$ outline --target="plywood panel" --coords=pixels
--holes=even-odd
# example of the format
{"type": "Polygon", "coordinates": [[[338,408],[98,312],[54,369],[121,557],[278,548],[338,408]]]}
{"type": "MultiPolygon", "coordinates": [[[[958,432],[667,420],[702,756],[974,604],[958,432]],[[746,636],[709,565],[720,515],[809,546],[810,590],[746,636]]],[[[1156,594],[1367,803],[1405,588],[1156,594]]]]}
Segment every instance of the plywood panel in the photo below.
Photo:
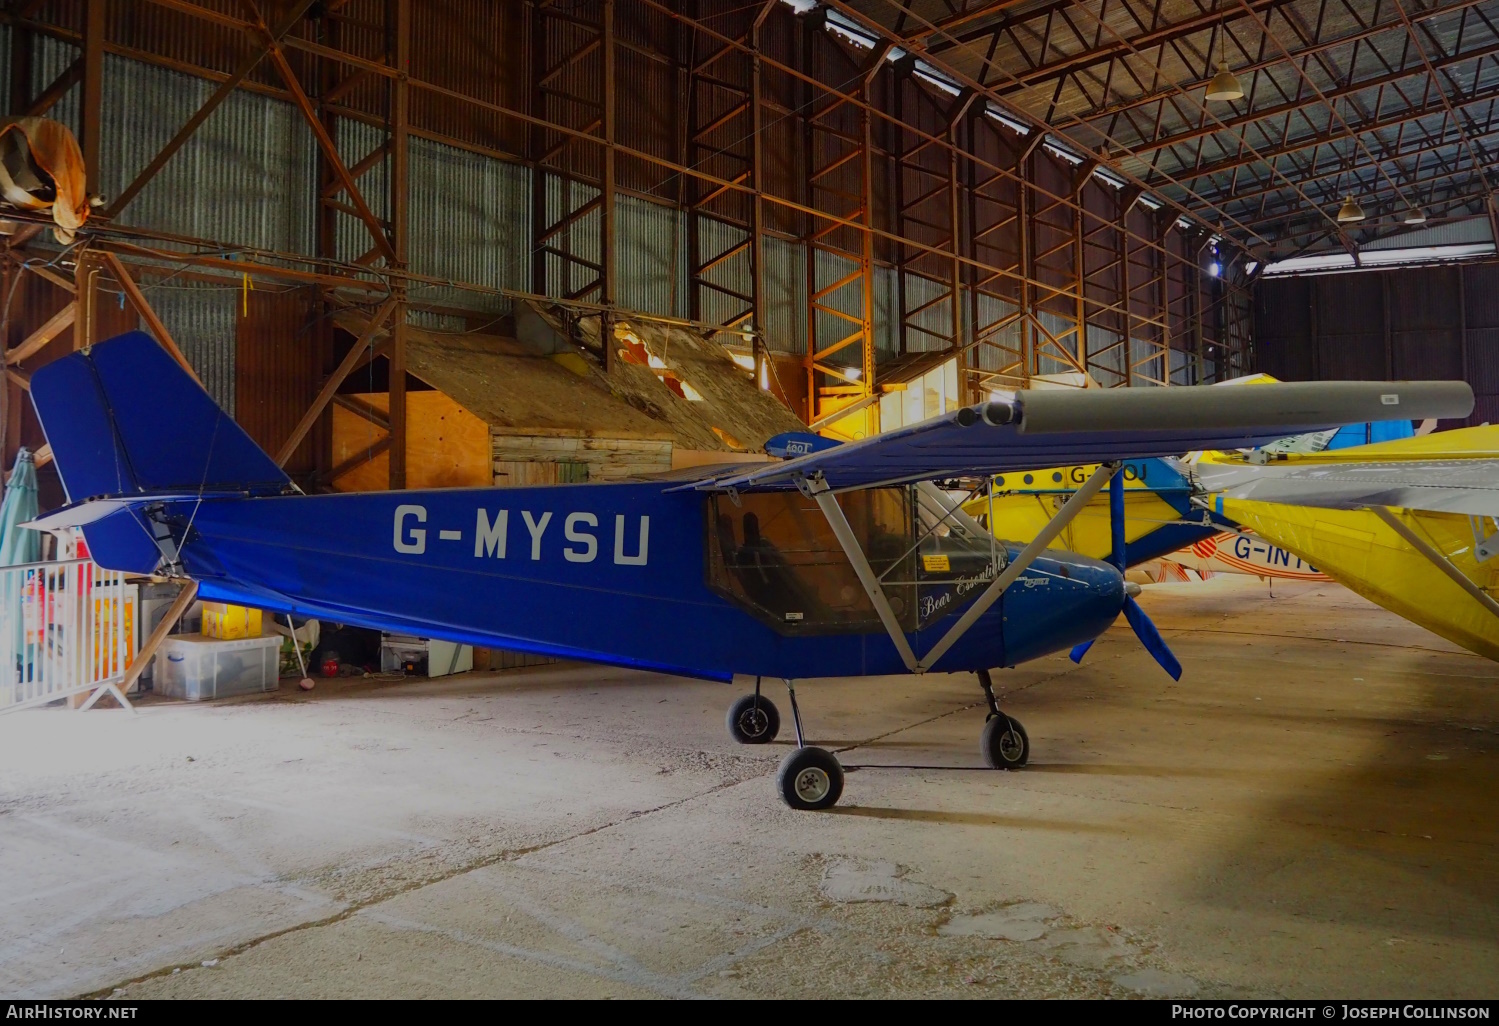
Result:
{"type": "MultiPolygon", "coordinates": [[[[480,487],[491,484],[489,426],[444,394],[435,390],[408,393],[408,487],[415,488],[480,487]]],[[[333,406],[333,460],[335,466],[369,448],[385,437],[384,429],[342,406],[333,406]]],[[[383,490],[388,484],[389,456],[383,453],[341,476],[333,485],[339,491],[383,490]]],[[[355,396],[382,411],[388,409],[388,395],[381,393],[355,396]]]]}

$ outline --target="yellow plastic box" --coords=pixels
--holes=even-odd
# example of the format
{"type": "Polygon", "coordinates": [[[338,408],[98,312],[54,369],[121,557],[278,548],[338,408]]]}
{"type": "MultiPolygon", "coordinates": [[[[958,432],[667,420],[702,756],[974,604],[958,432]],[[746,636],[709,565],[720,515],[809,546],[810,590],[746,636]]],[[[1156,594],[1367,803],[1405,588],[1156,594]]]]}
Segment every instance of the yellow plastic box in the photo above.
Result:
{"type": "Polygon", "coordinates": [[[206,601],[202,605],[202,622],[201,633],[205,637],[221,640],[236,640],[262,637],[262,613],[260,609],[218,602],[206,601]]]}

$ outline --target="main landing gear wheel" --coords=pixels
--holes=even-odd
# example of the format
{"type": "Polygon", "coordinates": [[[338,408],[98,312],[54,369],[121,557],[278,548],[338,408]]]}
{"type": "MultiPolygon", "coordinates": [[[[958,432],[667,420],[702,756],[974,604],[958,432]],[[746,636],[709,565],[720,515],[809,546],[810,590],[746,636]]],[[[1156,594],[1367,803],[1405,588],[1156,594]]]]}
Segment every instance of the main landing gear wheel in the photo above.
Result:
{"type": "Polygon", "coordinates": [[[1020,722],[1001,713],[986,722],[981,735],[981,749],[986,762],[991,768],[1007,770],[1020,768],[1027,763],[1029,754],[1028,736],[1020,722]]]}
{"type": "Polygon", "coordinates": [[[729,708],[726,718],[726,726],[732,739],[741,744],[768,744],[776,738],[780,725],[780,716],[776,707],[767,697],[750,694],[742,697],[729,708]]]}
{"type": "Polygon", "coordinates": [[[795,749],[782,762],[777,775],[777,786],[786,804],[795,810],[822,810],[830,807],[838,801],[843,789],[844,773],[836,758],[828,751],[813,746],[795,749]]]}

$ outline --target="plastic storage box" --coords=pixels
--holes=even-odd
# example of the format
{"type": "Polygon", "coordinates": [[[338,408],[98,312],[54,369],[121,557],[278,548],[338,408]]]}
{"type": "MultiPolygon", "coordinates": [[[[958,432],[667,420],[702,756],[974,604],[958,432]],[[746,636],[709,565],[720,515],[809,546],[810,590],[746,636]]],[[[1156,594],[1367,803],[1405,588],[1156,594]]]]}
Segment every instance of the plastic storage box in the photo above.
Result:
{"type": "Polygon", "coordinates": [[[155,693],[165,696],[195,701],[274,691],[279,687],[279,659],[280,635],[236,640],[217,640],[195,635],[176,635],[166,639],[159,650],[154,685],[155,693]]]}

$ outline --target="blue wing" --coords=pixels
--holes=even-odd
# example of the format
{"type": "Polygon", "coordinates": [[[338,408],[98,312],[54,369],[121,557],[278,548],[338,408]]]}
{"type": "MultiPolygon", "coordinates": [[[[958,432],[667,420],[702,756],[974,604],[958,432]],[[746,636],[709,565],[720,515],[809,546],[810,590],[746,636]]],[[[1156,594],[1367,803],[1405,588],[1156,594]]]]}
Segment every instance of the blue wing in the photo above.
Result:
{"type": "Polygon", "coordinates": [[[1327,429],[1351,422],[1397,418],[1463,418],[1473,409],[1473,392],[1465,382],[1337,382],[1274,383],[1230,390],[1208,386],[1062,391],[1021,391],[1013,400],[990,402],[781,463],[725,470],[670,490],[783,490],[820,473],[835,490],[1127,459],[1170,456],[1192,451],[1254,447],[1293,434],[1327,429]]]}

